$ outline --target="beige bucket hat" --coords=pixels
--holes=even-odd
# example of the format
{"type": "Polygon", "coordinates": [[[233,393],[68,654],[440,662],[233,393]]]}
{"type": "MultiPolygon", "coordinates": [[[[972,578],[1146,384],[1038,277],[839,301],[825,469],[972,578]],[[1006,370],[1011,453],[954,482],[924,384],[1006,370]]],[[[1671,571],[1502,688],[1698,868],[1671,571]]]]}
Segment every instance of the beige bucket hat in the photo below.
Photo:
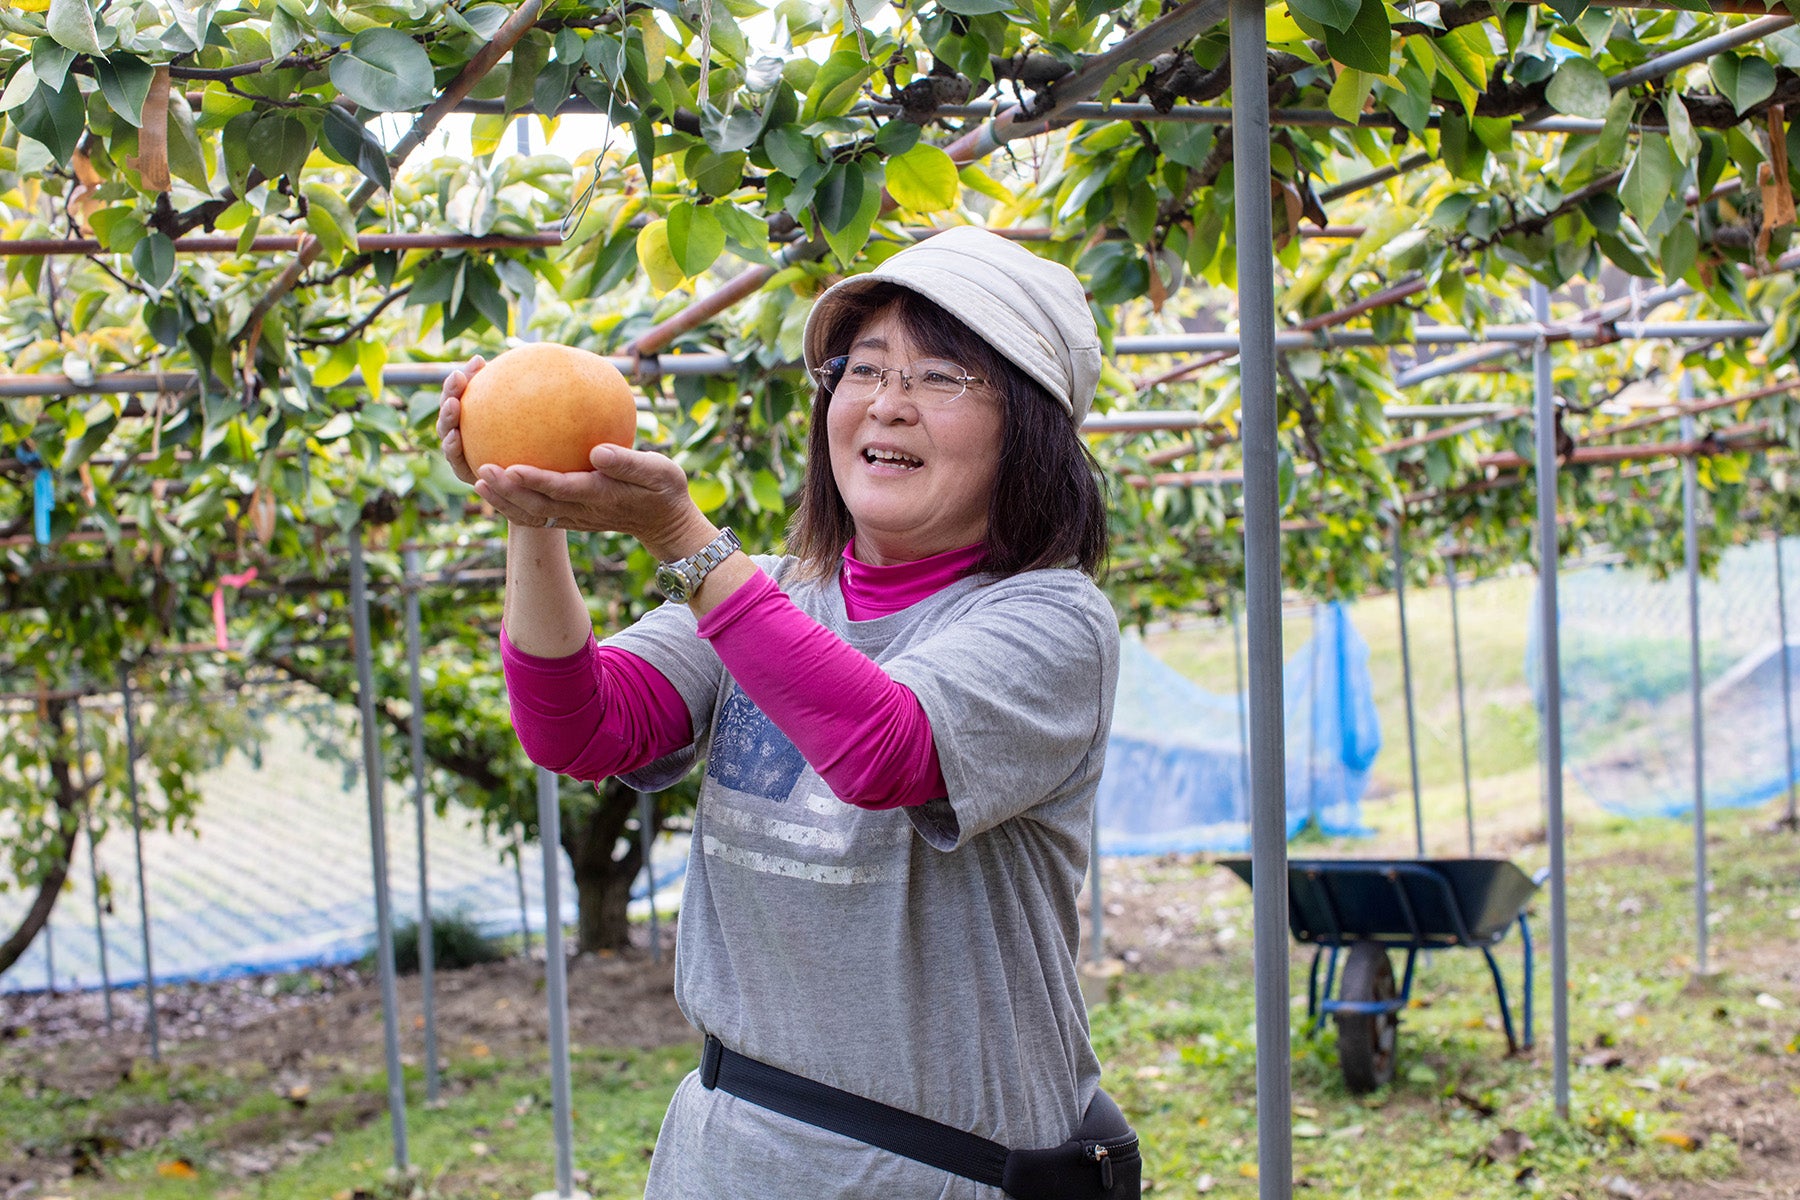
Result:
{"type": "Polygon", "coordinates": [[[960,319],[1002,355],[1043,386],[1079,426],[1091,408],[1100,375],[1101,359],[1098,331],[1080,281],[1071,270],[985,229],[966,226],[952,228],[899,252],[868,273],[844,279],[820,295],[807,319],[803,344],[807,368],[817,368],[826,356],[823,340],[827,316],[838,303],[884,281],[914,291],[960,319]]]}

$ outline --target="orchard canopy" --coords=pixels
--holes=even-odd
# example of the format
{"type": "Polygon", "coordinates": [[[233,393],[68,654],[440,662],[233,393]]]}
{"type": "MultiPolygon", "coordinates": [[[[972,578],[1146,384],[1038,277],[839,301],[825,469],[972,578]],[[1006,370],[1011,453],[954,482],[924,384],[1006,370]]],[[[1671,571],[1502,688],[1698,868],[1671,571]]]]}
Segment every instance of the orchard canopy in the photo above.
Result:
{"type": "MultiPolygon", "coordinates": [[[[699,503],[756,545],[775,546],[798,479],[810,390],[796,360],[811,296],[939,226],[970,222],[1009,232],[1072,266],[1087,284],[1110,351],[1091,443],[1112,481],[1114,596],[1127,619],[1217,599],[1241,576],[1236,364],[1229,348],[1151,355],[1155,336],[1236,328],[1234,196],[1268,194],[1276,237],[1285,580],[1320,597],[1388,583],[1390,522],[1399,521],[1421,577],[1452,550],[1477,569],[1529,559],[1530,380],[1520,357],[1541,336],[1555,349],[1569,550],[1601,544],[1659,566],[1679,560],[1679,456],[1700,454],[1711,552],[1784,509],[1795,317],[1793,168],[1800,155],[1784,106],[1800,100],[1800,34],[1782,8],[1685,0],[1632,4],[1291,0],[1268,7],[1267,76],[1233,80],[1222,0],[1161,2],[690,0],[502,4],[349,0],[20,0],[0,8],[0,395],[0,674],[13,701],[0,747],[4,803],[31,829],[10,865],[19,880],[45,880],[117,730],[94,721],[84,750],[59,705],[134,666],[176,730],[177,696],[288,678],[348,697],[345,538],[364,537],[375,573],[382,695],[405,696],[397,629],[402,550],[418,552],[426,620],[426,732],[437,794],[530,822],[528,774],[507,729],[493,645],[501,529],[438,460],[431,423],[446,366],[528,336],[615,354],[643,389],[642,440],[677,455],[699,503]],[[1271,179],[1236,176],[1229,107],[1244,86],[1267,89],[1274,120],[1271,179]],[[1671,402],[1685,376],[1702,411],[1694,437],[1678,443],[1671,402]],[[1553,290],[1551,323],[1531,328],[1531,283],[1553,290]],[[1687,322],[1694,336],[1638,338],[1642,322],[1687,322]]],[[[578,538],[599,619],[615,622],[650,603],[642,551],[605,537],[578,538]]],[[[192,748],[255,737],[196,706],[192,748]]],[[[182,766],[174,758],[158,815],[180,819],[182,766]]],[[[386,704],[398,771],[410,713],[386,704]]]]}

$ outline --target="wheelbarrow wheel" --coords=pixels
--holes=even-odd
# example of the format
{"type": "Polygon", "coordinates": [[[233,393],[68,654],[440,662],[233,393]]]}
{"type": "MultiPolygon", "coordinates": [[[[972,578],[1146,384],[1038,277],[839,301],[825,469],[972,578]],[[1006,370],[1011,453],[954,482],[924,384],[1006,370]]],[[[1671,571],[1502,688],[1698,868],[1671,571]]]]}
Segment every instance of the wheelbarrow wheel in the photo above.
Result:
{"type": "MultiPolygon", "coordinates": [[[[1351,1092],[1368,1093],[1390,1082],[1395,1070],[1398,1017],[1397,1010],[1373,1014],[1344,1012],[1335,1013],[1341,1069],[1351,1092]]],[[[1343,972],[1340,999],[1350,1002],[1392,1002],[1398,995],[1391,961],[1385,948],[1374,942],[1353,943],[1343,972]]]]}

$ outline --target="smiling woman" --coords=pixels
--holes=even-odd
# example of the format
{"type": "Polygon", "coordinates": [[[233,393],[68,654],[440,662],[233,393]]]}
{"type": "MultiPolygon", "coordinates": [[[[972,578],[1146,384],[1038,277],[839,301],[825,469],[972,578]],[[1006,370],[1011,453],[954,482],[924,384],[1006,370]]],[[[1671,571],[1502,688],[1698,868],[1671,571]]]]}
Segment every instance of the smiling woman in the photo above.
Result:
{"type": "Polygon", "coordinates": [[[601,445],[581,473],[467,466],[458,429],[464,375],[448,380],[439,429],[450,464],[512,522],[502,651],[516,732],[539,765],[589,780],[618,775],[642,791],[669,787],[705,758],[678,939],[678,1000],[707,1039],[704,1060],[673,1097],[650,1170],[649,1197],[769,1196],[768,1164],[783,1164],[778,1195],[959,1195],[983,1200],[1136,1196],[1140,1169],[1135,1135],[1102,1090],[1079,989],[1076,909],[1118,672],[1118,622],[1093,580],[1104,558],[1106,514],[1095,467],[1078,432],[1099,378],[1098,334],[1082,288],[1070,270],[980,229],[943,233],[827,290],[808,319],[805,355],[817,378],[808,472],[786,555],[751,557],[693,506],[682,471],[664,455],[601,445]],[[663,563],[656,579],[672,602],[598,643],[568,556],[566,529],[629,532],[663,563]]]}

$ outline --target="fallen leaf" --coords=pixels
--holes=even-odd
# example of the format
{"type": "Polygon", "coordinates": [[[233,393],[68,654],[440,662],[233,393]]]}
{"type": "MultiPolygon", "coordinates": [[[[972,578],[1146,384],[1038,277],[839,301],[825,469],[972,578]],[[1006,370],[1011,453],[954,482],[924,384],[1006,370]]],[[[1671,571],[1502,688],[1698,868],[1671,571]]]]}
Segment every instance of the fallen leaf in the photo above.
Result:
{"type": "Polygon", "coordinates": [[[1638,1186],[1620,1176],[1610,1176],[1602,1184],[1602,1190],[1607,1196],[1617,1197],[1621,1200],[1640,1200],[1644,1193],[1638,1186]]]}
{"type": "Polygon", "coordinates": [[[1624,1057],[1620,1052],[1609,1050],[1602,1050],[1583,1055],[1578,1061],[1578,1066],[1586,1068],[1598,1068],[1610,1070],[1621,1067],[1624,1063],[1624,1057]]]}
{"type": "Polygon", "coordinates": [[[1244,1163],[1239,1166],[1238,1170],[1240,1175],[1245,1178],[1252,1179],[1258,1178],[1259,1174],[1259,1166],[1255,1163],[1244,1163]]]}
{"type": "Polygon", "coordinates": [[[1774,1011],[1781,1010],[1784,1006],[1783,1001],[1767,992],[1758,994],[1755,998],[1755,1003],[1762,1008],[1774,1011]]]}
{"type": "Polygon", "coordinates": [[[1691,1152],[1700,1149],[1704,1143],[1703,1139],[1679,1129],[1668,1129],[1654,1135],[1654,1140],[1668,1144],[1682,1150],[1691,1152]]]}
{"type": "Polygon", "coordinates": [[[476,1141],[470,1144],[469,1149],[470,1153],[476,1157],[486,1157],[490,1152],[490,1148],[486,1142],[476,1141]]]}
{"type": "Polygon", "coordinates": [[[492,1052],[489,1046],[484,1043],[477,1043],[471,1050],[471,1055],[476,1058],[486,1058],[490,1056],[492,1052]]]}
{"type": "Polygon", "coordinates": [[[1306,1139],[1313,1139],[1323,1137],[1325,1132],[1322,1127],[1311,1121],[1301,1121],[1294,1124],[1292,1128],[1292,1135],[1297,1138],[1306,1139]]]}
{"type": "Polygon", "coordinates": [[[173,1179],[193,1179],[198,1177],[198,1172],[190,1161],[184,1158],[179,1158],[158,1163],[156,1170],[159,1177],[173,1179]]]}
{"type": "Polygon", "coordinates": [[[1203,1174],[1195,1180],[1195,1191],[1202,1194],[1212,1191],[1216,1184],[1214,1177],[1209,1174],[1203,1174]]]}

